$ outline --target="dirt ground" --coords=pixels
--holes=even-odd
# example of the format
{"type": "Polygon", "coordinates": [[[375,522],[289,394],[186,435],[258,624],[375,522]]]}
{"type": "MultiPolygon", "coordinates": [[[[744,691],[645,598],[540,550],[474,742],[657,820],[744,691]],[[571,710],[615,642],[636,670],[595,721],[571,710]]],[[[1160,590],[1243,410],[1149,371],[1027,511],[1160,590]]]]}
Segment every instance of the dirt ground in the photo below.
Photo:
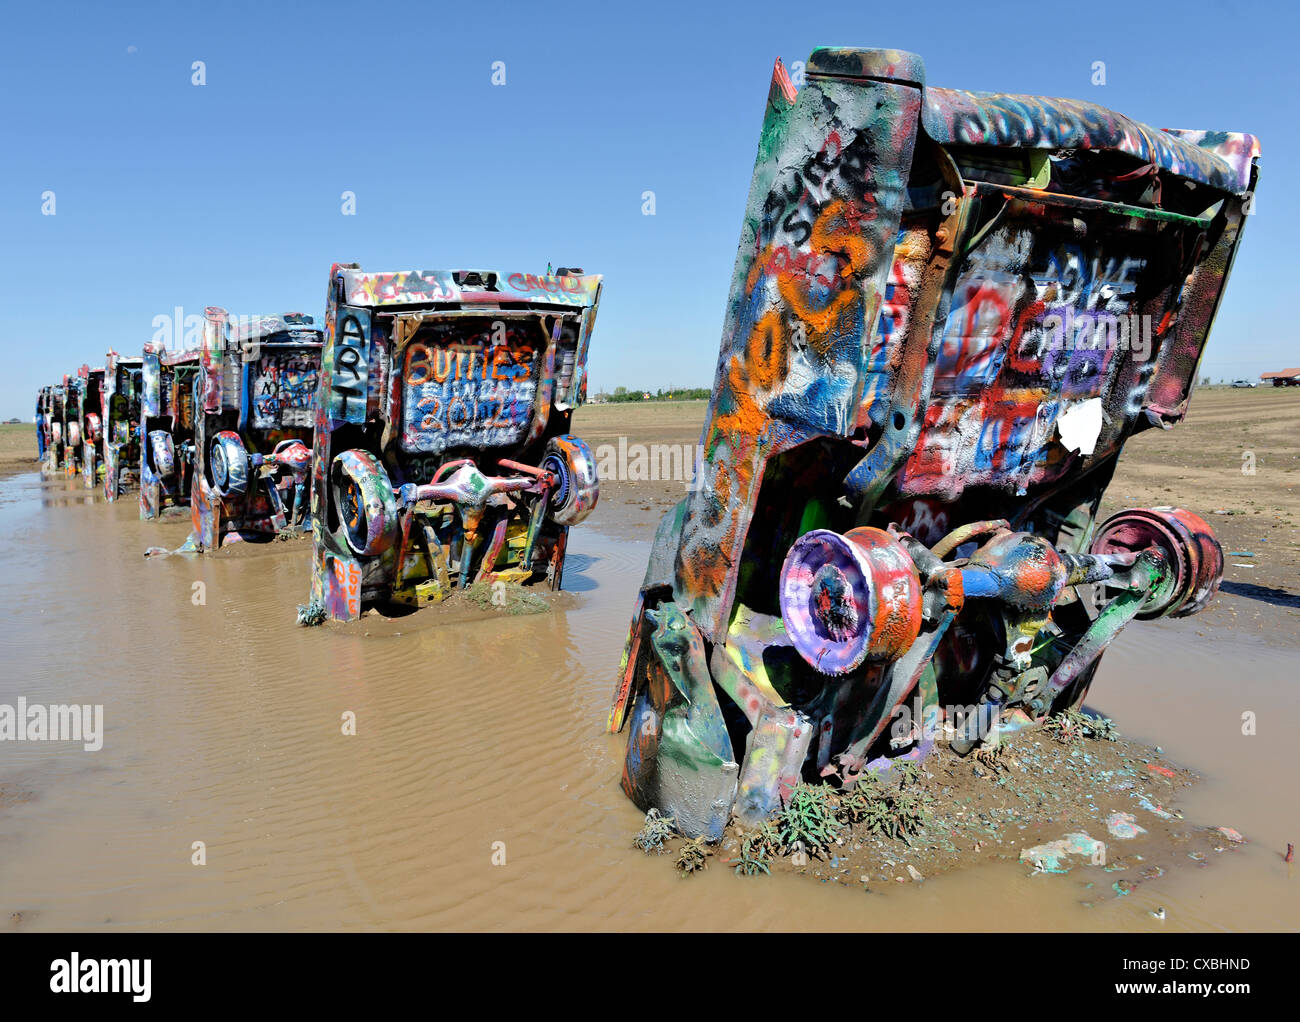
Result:
{"type": "MultiPolygon", "coordinates": [[[[1267,635],[1270,640],[1300,645],[1300,481],[1300,388],[1210,388],[1197,389],[1186,421],[1170,431],[1149,430],[1133,438],[1125,448],[1103,504],[1102,517],[1128,506],[1180,505],[1201,514],[1215,530],[1227,557],[1221,596],[1197,618],[1203,627],[1221,627],[1267,635]]],[[[699,439],[707,402],[586,405],[575,415],[574,430],[598,451],[601,444],[617,445],[621,435],[631,444],[695,444],[699,439]]],[[[682,481],[624,481],[602,478],[600,504],[591,522],[607,531],[649,539],[663,513],[683,498],[685,491],[682,481]]]]}
{"type": "MultiPolygon", "coordinates": [[[[839,821],[832,842],[803,856],[771,850],[764,865],[770,873],[790,873],[871,894],[897,884],[919,883],[956,869],[997,861],[1019,864],[1027,874],[1069,874],[1082,908],[1129,895],[1134,889],[1171,871],[1212,868],[1220,856],[1234,852],[1248,840],[1234,830],[1188,821],[1177,804],[1182,793],[1200,780],[1195,773],[1164,760],[1158,749],[1120,737],[1110,741],[1080,736],[1063,742],[1036,728],[1005,738],[995,756],[961,758],[941,747],[926,762],[914,784],[925,803],[924,822],[910,835],[893,837],[873,834],[866,825],[839,821]]],[[[741,850],[744,833],[732,825],[706,864],[743,872],[741,850]]],[[[664,847],[674,860],[684,844],[679,837],[664,847]]]]}
{"type": "Polygon", "coordinates": [[[39,463],[37,459],[35,426],[31,422],[19,424],[0,424],[0,477],[31,471],[39,471],[39,463]]]}

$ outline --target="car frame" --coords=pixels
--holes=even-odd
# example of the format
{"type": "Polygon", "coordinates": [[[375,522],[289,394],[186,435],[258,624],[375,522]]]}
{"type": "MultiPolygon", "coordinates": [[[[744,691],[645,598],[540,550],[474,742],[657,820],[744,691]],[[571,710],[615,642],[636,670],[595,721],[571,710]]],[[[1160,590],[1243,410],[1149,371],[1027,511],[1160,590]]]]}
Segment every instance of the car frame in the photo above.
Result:
{"type": "Polygon", "coordinates": [[[571,414],[585,399],[586,357],[601,292],[601,277],[564,268],[541,275],[472,269],[368,273],[355,264],[335,264],[330,268],[322,372],[312,464],[313,571],[309,603],[299,611],[303,623],[356,619],[368,604],[419,606],[441,600],[472,581],[525,583],[548,578],[553,589],[561,588],[568,530],[589,515],[599,495],[594,455],[583,441],[569,434],[571,414]]]}
{"type": "Polygon", "coordinates": [[[102,434],[102,455],[104,467],[103,490],[106,501],[113,502],[139,484],[141,452],[141,412],[143,385],[143,356],[122,356],[113,349],[107,352],[103,386],[104,420],[102,434]]]}
{"type": "Polygon", "coordinates": [[[98,484],[100,471],[103,466],[100,455],[104,429],[103,422],[103,388],[106,370],[102,367],[93,368],[84,363],[77,371],[78,386],[75,390],[76,398],[72,412],[73,420],[77,423],[80,442],[75,466],[85,488],[93,488],[98,484]]]}
{"type": "Polygon", "coordinates": [[[209,551],[231,542],[272,538],[307,528],[311,448],[321,361],[322,331],[314,326],[312,317],[300,313],[232,318],[222,307],[205,308],[200,360],[202,404],[195,429],[190,501],[193,529],[188,548],[209,551]]]}
{"type": "Polygon", "coordinates": [[[48,477],[60,472],[62,459],[63,429],[62,417],[63,389],[59,384],[43,386],[38,392],[36,411],[37,445],[42,475],[48,477]]]}
{"type": "Polygon", "coordinates": [[[1173,428],[1184,416],[1257,182],[1258,141],[1235,132],[1159,131],[1088,102],[928,87],[920,57],[891,49],[816,49],[798,91],[776,62],[726,312],[715,385],[701,440],[705,460],[693,491],[661,521],[635,608],[611,707],[609,731],[629,730],[622,786],[638,807],[672,815],[681,833],[717,840],[732,817],[750,827],[778,812],[800,779],[843,782],[924,757],[942,740],[960,755],[1050,713],[1081,705],[1103,651],[1128,620],[1195,613],[1213,597],[1223,570],[1222,551],[1205,521],[1181,508],[1128,509],[1099,524],[1098,509],[1125,441],[1146,428],[1173,428]]]}
{"type": "Polygon", "coordinates": [[[194,432],[201,400],[201,358],[199,349],[171,350],[151,340],[144,346],[141,373],[140,476],[139,493],[140,519],[155,519],[189,505],[193,464],[194,432]]]}

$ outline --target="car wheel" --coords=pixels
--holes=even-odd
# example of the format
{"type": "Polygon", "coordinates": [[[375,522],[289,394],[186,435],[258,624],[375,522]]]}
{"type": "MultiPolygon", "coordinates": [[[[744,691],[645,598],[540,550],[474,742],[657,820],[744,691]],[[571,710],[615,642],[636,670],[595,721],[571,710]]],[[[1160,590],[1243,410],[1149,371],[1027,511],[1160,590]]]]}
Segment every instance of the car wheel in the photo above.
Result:
{"type": "Polygon", "coordinates": [[[156,475],[161,478],[167,478],[175,473],[175,455],[173,441],[170,433],[165,430],[153,430],[148,435],[148,440],[152,465],[156,475]]]}
{"type": "Polygon", "coordinates": [[[238,433],[224,430],[216,435],[210,449],[209,465],[214,489],[223,498],[243,495],[247,491],[250,463],[248,453],[238,433]]]}
{"type": "Polygon", "coordinates": [[[599,496],[599,485],[594,454],[586,442],[573,435],[561,435],[548,441],[541,467],[557,476],[557,484],[549,499],[548,515],[552,521],[564,527],[581,523],[596,506],[599,496]]]}
{"type": "Polygon", "coordinates": [[[334,458],[331,470],[331,494],[335,513],[352,551],[359,556],[376,556],[392,546],[397,532],[397,509],[393,488],[384,468],[372,454],[360,450],[349,450],[334,458]]]}

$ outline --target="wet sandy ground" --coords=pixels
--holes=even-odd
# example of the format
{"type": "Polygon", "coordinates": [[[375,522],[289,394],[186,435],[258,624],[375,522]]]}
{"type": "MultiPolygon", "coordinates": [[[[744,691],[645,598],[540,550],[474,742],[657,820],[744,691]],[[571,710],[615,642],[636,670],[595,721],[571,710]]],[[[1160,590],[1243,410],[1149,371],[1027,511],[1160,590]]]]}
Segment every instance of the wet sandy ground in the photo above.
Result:
{"type": "MultiPolygon", "coordinates": [[[[1139,623],[1126,630],[1104,660],[1089,706],[1115,719],[1125,736],[1163,748],[1164,762],[1193,768],[1203,779],[1177,793],[1181,830],[1232,826],[1250,843],[1196,863],[1171,844],[1155,846],[1134,869],[1159,864],[1168,871],[1119,898],[1109,888],[1121,874],[1081,866],[1064,875],[1038,875],[996,845],[969,856],[971,866],[911,884],[869,884],[869,893],[786,872],[755,879],[737,877],[715,860],[703,875],[681,880],[665,860],[630,847],[642,818],[618,787],[625,738],[602,730],[628,617],[658,515],[680,496],[680,484],[608,484],[596,516],[572,535],[564,598],[547,614],[445,624],[430,613],[364,628],[298,628],[293,612],[308,590],[305,548],[290,542],[209,558],[142,558],[145,547],[180,545],[187,522],[139,523],[133,499],[109,506],[77,485],[28,473],[0,480],[0,639],[4,653],[0,701],[103,703],[106,737],[99,753],[65,743],[0,743],[0,929],[884,929],[1293,930],[1300,927],[1300,880],[1280,858],[1287,841],[1300,843],[1297,640],[1290,607],[1228,592],[1212,611],[1186,621],[1139,623]],[[1282,625],[1262,634],[1253,616],[1257,609],[1282,625]],[[206,842],[207,865],[191,865],[193,842],[206,842]],[[357,735],[341,735],[342,714],[356,713],[357,735]],[[1256,714],[1258,734],[1241,735],[1244,712],[1256,714]],[[194,603],[195,582],[204,582],[206,603],[194,603]]],[[[644,442],[694,443],[703,408],[635,409],[621,422],[603,408],[584,409],[577,428],[596,445],[623,431],[644,442]]],[[[1055,840],[1071,829],[1062,822],[1023,833],[1025,845],[1055,840]]],[[[1266,536],[1285,548],[1281,524],[1266,536]]]]}
{"type": "Polygon", "coordinates": [[[1295,928],[1300,920],[1300,888],[1277,852],[1297,836],[1295,657],[1248,637],[1198,636],[1194,620],[1132,627],[1108,656],[1094,691],[1096,708],[1206,777],[1179,800],[1189,825],[1234,826],[1251,843],[1200,868],[1175,869],[1124,897],[1096,898],[1083,872],[1036,876],[1024,865],[996,859],[928,880],[864,893],[789,875],[746,880],[716,866],[689,880],[629,845],[641,818],[617,787],[624,739],[602,733],[617,658],[648,543],[575,529],[566,579],[575,601],[548,614],[438,627],[419,622],[393,636],[294,625],[294,608],[307,589],[307,564],[290,543],[228,557],[144,559],[146,545],[178,545],[187,526],[138,522],[133,501],[110,506],[74,487],[24,474],[0,482],[3,672],[0,701],[103,703],[107,738],[99,753],[62,743],[0,744],[0,927],[18,929],[765,929],[1184,929],[1295,928]],[[1240,714],[1258,714],[1259,735],[1240,736],[1240,714]],[[194,841],[206,842],[207,866],[190,865],[194,841]],[[357,735],[339,733],[345,711],[357,714],[357,735]],[[206,605],[192,603],[195,582],[206,585],[206,605]],[[493,865],[495,842],[504,844],[505,865],[493,865]]]}

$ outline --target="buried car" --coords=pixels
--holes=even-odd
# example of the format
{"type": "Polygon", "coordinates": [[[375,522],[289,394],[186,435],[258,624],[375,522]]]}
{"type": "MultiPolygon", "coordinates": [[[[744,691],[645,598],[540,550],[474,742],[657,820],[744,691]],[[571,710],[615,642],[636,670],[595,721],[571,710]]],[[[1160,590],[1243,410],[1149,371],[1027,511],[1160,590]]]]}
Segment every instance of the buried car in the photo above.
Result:
{"type": "Polygon", "coordinates": [[[61,466],[65,475],[70,478],[79,474],[83,460],[84,442],[80,410],[87,381],[78,373],[63,376],[62,399],[62,426],[61,431],[62,443],[61,466]]]}
{"type": "Polygon", "coordinates": [[[322,336],[310,316],[292,312],[280,316],[230,317],[224,309],[209,306],[205,311],[198,390],[201,397],[194,437],[191,506],[193,529],[187,548],[210,550],[229,542],[267,538],[304,529],[309,506],[308,487],[322,336]]]}
{"type": "Polygon", "coordinates": [[[77,466],[86,488],[94,488],[104,465],[100,457],[100,446],[103,436],[103,392],[105,369],[82,365],[78,371],[78,386],[74,389],[75,403],[69,410],[77,425],[76,432],[80,439],[80,450],[77,456],[77,466]]]}
{"type": "Polygon", "coordinates": [[[66,390],[63,385],[52,385],[41,388],[38,394],[36,411],[38,448],[42,475],[48,477],[61,471],[63,462],[64,431],[63,412],[66,390]]]}
{"type": "Polygon", "coordinates": [[[103,487],[106,500],[112,502],[138,484],[141,455],[141,400],[143,389],[143,358],[127,357],[110,350],[107,354],[102,394],[103,415],[102,444],[104,470],[103,487]]]}
{"type": "Polygon", "coordinates": [[[193,465],[193,449],[201,366],[199,349],[171,351],[151,340],[144,347],[141,370],[140,519],[155,519],[168,512],[188,506],[193,465]]]}
{"type": "Polygon", "coordinates": [[[331,267],[312,465],[313,572],[309,605],[300,609],[300,621],[356,619],[365,604],[421,605],[439,601],[472,581],[534,582],[549,578],[552,589],[561,588],[568,530],[586,518],[599,499],[595,460],[586,443],[568,433],[572,411],[584,400],[586,356],[600,296],[601,277],[563,268],[541,275],[480,270],[371,273],[349,264],[331,267]]]}
{"type": "Polygon", "coordinates": [[[1140,431],[1182,421],[1256,185],[1258,145],[1252,135],[1154,129],[1087,102],[930,88],[920,58],[896,50],[818,49],[798,93],[776,63],[725,318],[716,381],[702,436],[704,463],[695,488],[660,524],[633,617],[608,726],[630,731],[622,787],[638,806],[673,816],[683,834],[718,840],[730,817],[750,826],[777,812],[800,778],[852,778],[927,754],[941,736],[961,755],[1010,728],[1082,703],[1103,650],[1128,620],[1194,614],[1214,596],[1224,563],[1209,525],[1180,508],[1127,509],[1098,524],[1098,509],[1125,441],[1140,431]]]}

